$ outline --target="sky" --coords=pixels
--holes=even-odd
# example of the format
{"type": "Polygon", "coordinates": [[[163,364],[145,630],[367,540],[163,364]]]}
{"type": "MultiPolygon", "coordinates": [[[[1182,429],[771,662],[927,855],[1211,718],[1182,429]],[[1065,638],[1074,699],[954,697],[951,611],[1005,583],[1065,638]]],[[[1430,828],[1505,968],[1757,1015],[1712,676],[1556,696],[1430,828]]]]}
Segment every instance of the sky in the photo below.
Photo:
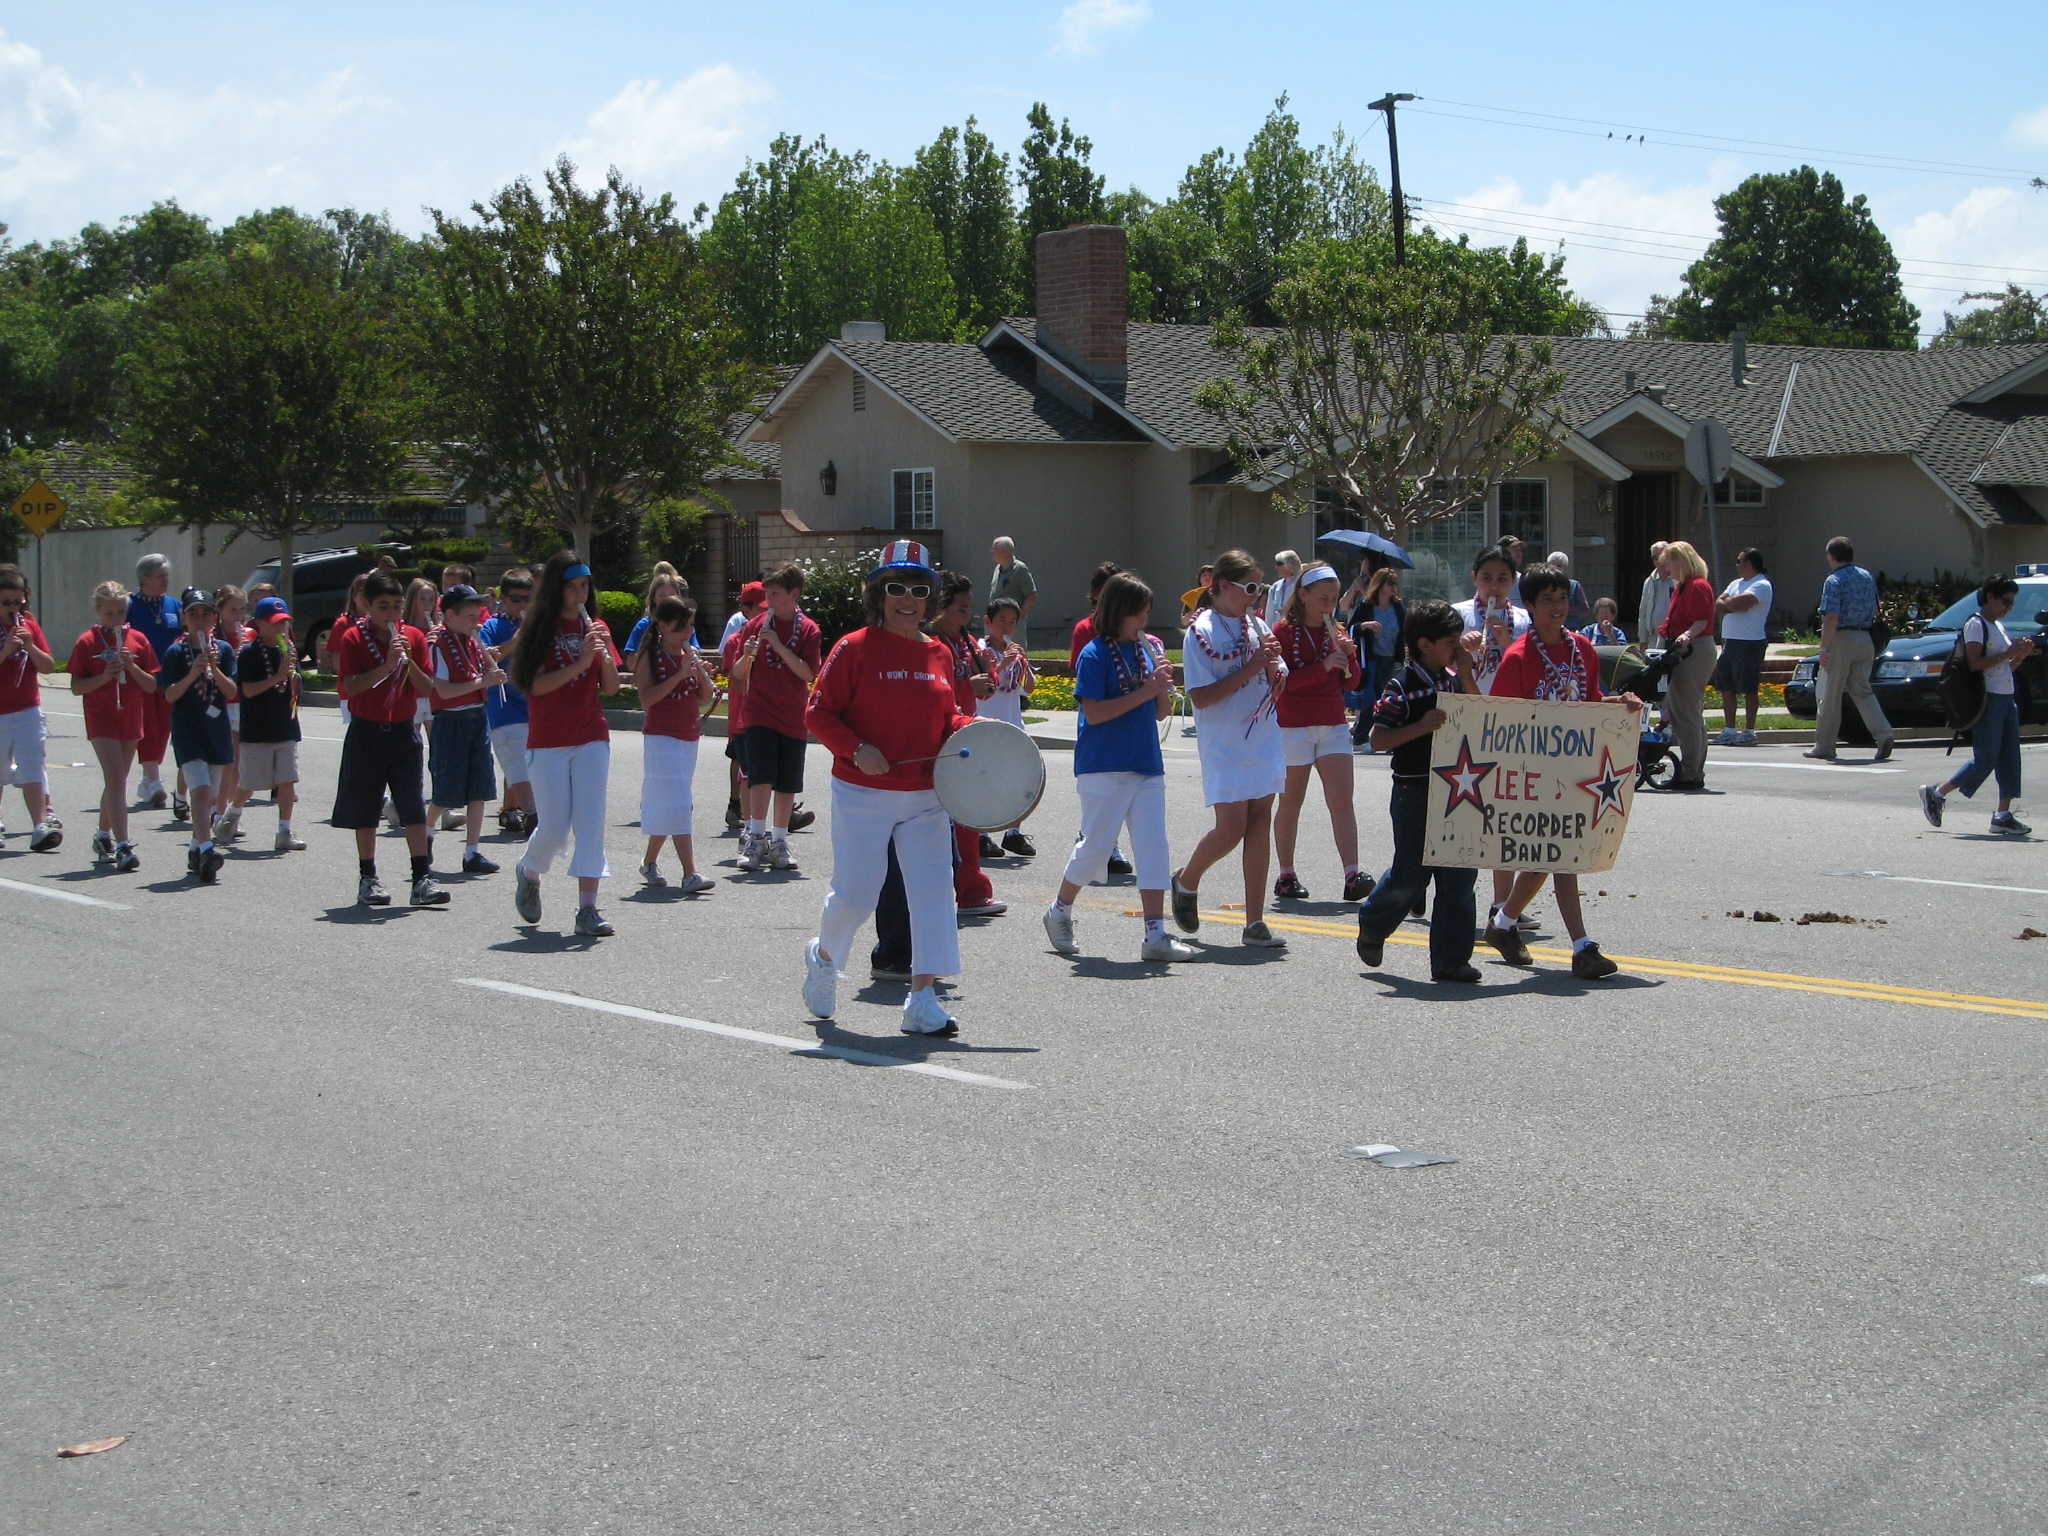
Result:
{"type": "Polygon", "coordinates": [[[1370,102],[1390,90],[1416,93],[1399,118],[1403,181],[1419,218],[1479,241],[1564,249],[1570,283],[1625,324],[1657,292],[1669,293],[1714,230],[1712,198],[1754,172],[1815,163],[1865,195],[1895,247],[1927,332],[1968,293],[2012,280],[2048,292],[2048,193],[2027,183],[2048,174],[2048,79],[2038,69],[2041,9],[2033,4],[1729,3],[1703,10],[1616,4],[1395,6],[1375,0],[1268,0],[1257,6],[1190,0],[1011,0],[1002,6],[789,1],[777,7],[585,0],[580,5],[362,0],[330,6],[226,0],[136,4],[11,0],[0,8],[0,217],[17,243],[66,237],[169,198],[221,221],[273,204],[382,210],[411,232],[564,154],[595,171],[614,163],[641,185],[713,205],[747,159],[783,130],[901,162],[942,127],[975,115],[1003,148],[1015,149],[1035,99],[1088,135],[1110,184],[1168,197],[1186,166],[1209,148],[1241,149],[1283,92],[1311,142],[1341,127],[1385,176],[1388,141],[1370,102]]]}

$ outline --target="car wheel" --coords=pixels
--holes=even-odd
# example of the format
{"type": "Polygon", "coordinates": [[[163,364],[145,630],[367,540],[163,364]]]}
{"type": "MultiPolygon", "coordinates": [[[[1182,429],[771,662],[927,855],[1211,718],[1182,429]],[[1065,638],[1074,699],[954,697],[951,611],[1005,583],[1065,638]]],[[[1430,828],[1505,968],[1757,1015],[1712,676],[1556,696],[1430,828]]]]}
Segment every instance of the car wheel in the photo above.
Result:
{"type": "Polygon", "coordinates": [[[321,648],[324,644],[333,626],[333,621],[329,620],[317,625],[310,636],[303,642],[301,650],[301,661],[311,666],[317,663],[321,648]]]}

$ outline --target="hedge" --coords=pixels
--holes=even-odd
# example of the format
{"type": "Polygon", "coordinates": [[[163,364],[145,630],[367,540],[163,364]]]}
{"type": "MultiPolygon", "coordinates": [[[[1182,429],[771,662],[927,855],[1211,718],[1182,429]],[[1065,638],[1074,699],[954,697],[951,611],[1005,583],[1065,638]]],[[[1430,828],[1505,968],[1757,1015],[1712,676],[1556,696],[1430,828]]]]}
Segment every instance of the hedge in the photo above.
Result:
{"type": "Polygon", "coordinates": [[[600,591],[597,595],[599,616],[612,632],[617,643],[622,646],[631,629],[645,613],[645,602],[642,594],[620,591],[600,591]]]}

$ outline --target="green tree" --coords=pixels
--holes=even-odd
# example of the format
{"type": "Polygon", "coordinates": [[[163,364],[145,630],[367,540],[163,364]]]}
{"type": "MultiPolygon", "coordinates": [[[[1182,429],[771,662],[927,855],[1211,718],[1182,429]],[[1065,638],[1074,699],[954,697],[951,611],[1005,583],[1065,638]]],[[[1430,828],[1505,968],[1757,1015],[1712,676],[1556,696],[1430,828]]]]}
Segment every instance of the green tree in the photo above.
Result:
{"type": "Polygon", "coordinates": [[[1017,292],[1035,295],[1035,242],[1038,234],[1082,223],[1095,223],[1105,220],[1104,178],[1091,170],[1092,142],[1085,136],[1076,136],[1065,118],[1055,127],[1049,111],[1043,102],[1035,102],[1027,114],[1028,132],[1014,170],[1021,195],[1018,214],[1015,266],[1017,292]]]}
{"type": "Polygon", "coordinates": [[[1920,313],[1903,295],[1896,256],[1860,194],[1850,199],[1836,176],[1803,166],[1794,171],[1754,175],[1715,200],[1720,233],[1685,275],[1683,288],[1671,305],[1667,334],[1680,340],[1717,341],[1729,339],[1736,324],[1746,323],[1752,341],[1877,349],[1913,349],[1920,313]]]}
{"type": "Polygon", "coordinates": [[[1934,348],[2013,344],[2048,341],[2048,300],[2009,282],[2003,290],[1964,295],[1966,300],[1988,301],[1988,307],[1962,313],[1944,312],[1942,332],[1929,343],[1934,348]]]}
{"type": "Polygon", "coordinates": [[[547,172],[543,194],[522,178],[474,208],[475,224],[433,214],[438,242],[427,267],[431,297],[420,333],[433,378],[432,417],[469,497],[503,499],[505,517],[555,525],[587,556],[600,525],[632,527],[646,503],[696,491],[706,470],[730,455],[724,424],[752,396],[758,374],[737,356],[736,337],[721,315],[717,281],[667,195],[650,200],[613,170],[600,188],[584,190],[566,157],[547,172]]]}
{"type": "Polygon", "coordinates": [[[259,248],[180,263],[144,306],[125,398],[123,446],[147,493],[164,499],[183,525],[217,523],[279,543],[281,595],[290,603],[296,538],[333,526],[338,500],[387,492],[399,475],[405,424],[398,418],[394,337],[368,302],[336,286],[329,274],[259,248]]]}
{"type": "Polygon", "coordinates": [[[970,116],[963,129],[944,128],[931,144],[919,150],[905,176],[944,247],[955,298],[958,334],[965,340],[978,336],[1004,315],[1018,312],[1017,293],[1013,283],[1016,218],[1011,196],[1009,162],[970,116]]]}
{"type": "Polygon", "coordinates": [[[1481,498],[1500,480],[1554,451],[1570,430],[1555,410],[1565,377],[1552,363],[1548,343],[1503,332],[1494,321],[1499,296],[1482,274],[1466,266],[1360,268],[1332,244],[1321,260],[1278,284],[1270,301],[1281,324],[1270,330],[1253,329],[1235,312],[1217,325],[1214,344],[1235,369],[1202,385],[1196,400],[1224,424],[1233,461],[1299,511],[1335,502],[1342,518],[1406,543],[1416,525],[1448,517],[1481,498]]]}

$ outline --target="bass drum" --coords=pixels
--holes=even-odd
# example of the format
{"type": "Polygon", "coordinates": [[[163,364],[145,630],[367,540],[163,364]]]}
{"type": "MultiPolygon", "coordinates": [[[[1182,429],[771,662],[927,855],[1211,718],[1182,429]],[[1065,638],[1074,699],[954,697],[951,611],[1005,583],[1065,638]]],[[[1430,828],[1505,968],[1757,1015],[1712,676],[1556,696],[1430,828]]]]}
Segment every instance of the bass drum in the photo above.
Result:
{"type": "Polygon", "coordinates": [[[976,720],[950,735],[934,765],[934,787],[939,801],[954,822],[977,831],[990,832],[1010,828],[1037,809],[1047,778],[1041,751],[1022,729],[1001,720],[976,720]]]}

